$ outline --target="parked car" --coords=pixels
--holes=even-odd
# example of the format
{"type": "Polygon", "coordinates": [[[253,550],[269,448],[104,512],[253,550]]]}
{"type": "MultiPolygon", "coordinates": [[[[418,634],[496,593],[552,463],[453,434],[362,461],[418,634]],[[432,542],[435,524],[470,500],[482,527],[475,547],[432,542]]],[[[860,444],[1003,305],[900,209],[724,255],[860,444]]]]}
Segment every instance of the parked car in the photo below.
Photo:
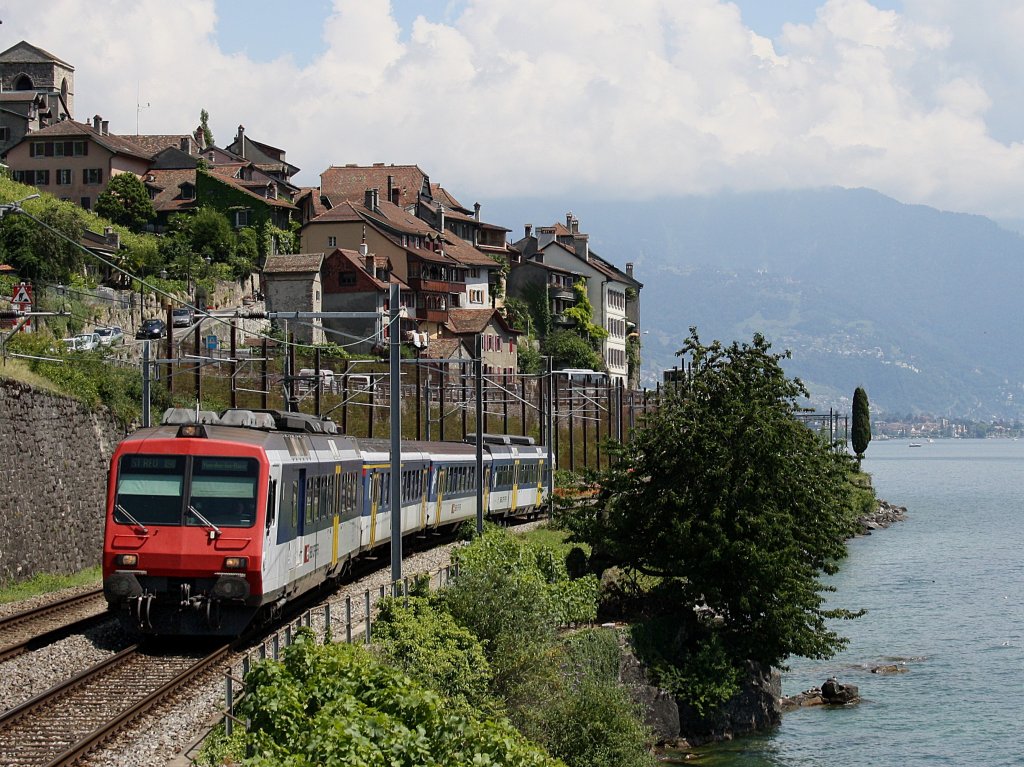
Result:
{"type": "Polygon", "coordinates": [[[193,324],[194,320],[194,315],[192,310],[188,308],[176,308],[172,310],[172,323],[173,327],[187,327],[193,324]]]}
{"type": "Polygon", "coordinates": [[[71,351],[83,350],[83,343],[79,336],[63,338],[61,341],[65,348],[71,351]]]}
{"type": "Polygon", "coordinates": [[[158,339],[164,336],[166,325],[161,319],[152,318],[144,321],[136,335],[136,339],[158,339]]]}
{"type": "MultiPolygon", "coordinates": [[[[306,392],[310,391],[315,387],[316,381],[316,369],[304,368],[299,371],[298,392],[306,392]]],[[[333,392],[337,391],[335,373],[329,369],[320,369],[320,377],[322,384],[322,392],[333,392]]]]}
{"type": "Polygon", "coordinates": [[[75,343],[73,349],[80,351],[90,351],[98,348],[101,344],[99,335],[94,332],[77,334],[73,339],[75,343]]]}
{"type": "Polygon", "coordinates": [[[123,342],[123,331],[121,327],[117,326],[112,326],[108,327],[98,327],[93,330],[98,337],[102,346],[110,346],[123,342]]]}

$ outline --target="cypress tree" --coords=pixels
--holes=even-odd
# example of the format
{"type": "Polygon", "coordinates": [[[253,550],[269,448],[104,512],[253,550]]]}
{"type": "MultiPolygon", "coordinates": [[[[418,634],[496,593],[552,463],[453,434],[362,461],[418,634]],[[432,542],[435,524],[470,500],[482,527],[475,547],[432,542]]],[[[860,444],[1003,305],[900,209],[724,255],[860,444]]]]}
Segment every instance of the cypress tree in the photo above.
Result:
{"type": "Polygon", "coordinates": [[[870,412],[868,398],[863,388],[857,387],[854,394],[853,405],[852,442],[859,466],[860,462],[863,458],[871,438],[870,412]]]}

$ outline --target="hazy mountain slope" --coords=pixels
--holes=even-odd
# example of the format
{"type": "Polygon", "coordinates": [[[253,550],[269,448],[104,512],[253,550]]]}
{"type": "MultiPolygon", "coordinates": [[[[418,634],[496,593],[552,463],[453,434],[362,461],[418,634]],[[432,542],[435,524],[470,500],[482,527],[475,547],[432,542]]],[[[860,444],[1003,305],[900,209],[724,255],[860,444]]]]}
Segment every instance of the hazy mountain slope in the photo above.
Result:
{"type": "MultiPolygon", "coordinates": [[[[644,368],[650,374],[675,363],[672,355],[690,325],[696,325],[703,339],[749,339],[754,331],[763,332],[777,347],[794,351],[790,370],[810,384],[820,404],[846,407],[856,385],[864,385],[875,407],[893,412],[919,411],[976,417],[1017,416],[1024,397],[1024,358],[1017,352],[1024,333],[1024,315],[1019,306],[1024,277],[1024,238],[981,217],[905,205],[868,190],[831,189],[618,203],[583,203],[573,209],[596,251],[620,265],[632,259],[643,288],[644,368]]],[[[512,228],[515,240],[525,221],[538,225],[565,219],[564,204],[548,201],[497,201],[485,209],[485,218],[512,228]]]]}

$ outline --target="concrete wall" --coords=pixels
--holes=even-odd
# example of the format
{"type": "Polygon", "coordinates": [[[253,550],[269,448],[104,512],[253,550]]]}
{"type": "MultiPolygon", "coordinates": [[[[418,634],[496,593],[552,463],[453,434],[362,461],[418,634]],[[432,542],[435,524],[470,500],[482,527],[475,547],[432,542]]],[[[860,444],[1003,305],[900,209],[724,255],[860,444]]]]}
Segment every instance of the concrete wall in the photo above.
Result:
{"type": "Polygon", "coordinates": [[[100,563],[106,481],[109,458],[125,431],[108,413],[93,413],[75,400],[36,390],[24,384],[0,376],[0,499],[0,584],[23,579],[42,572],[69,574],[100,563]]]}

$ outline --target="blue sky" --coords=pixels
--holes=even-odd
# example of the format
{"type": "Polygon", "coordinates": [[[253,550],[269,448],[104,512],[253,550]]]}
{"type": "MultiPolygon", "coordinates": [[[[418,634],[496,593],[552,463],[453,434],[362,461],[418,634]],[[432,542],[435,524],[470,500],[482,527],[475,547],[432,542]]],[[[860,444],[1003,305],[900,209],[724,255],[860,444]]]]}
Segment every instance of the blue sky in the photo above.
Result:
{"type": "Polygon", "coordinates": [[[287,4],[265,0],[37,0],[8,4],[2,12],[4,38],[28,41],[75,65],[75,117],[109,119],[112,132],[174,134],[194,131],[201,109],[209,110],[214,136],[224,146],[243,124],[251,137],[286,150],[302,185],[317,185],[320,173],[332,164],[381,162],[418,165],[461,198],[482,200],[535,195],[608,199],[834,186],[869,187],[905,202],[1008,219],[1024,219],[1024,45],[1024,7],[1019,0],[635,0],[304,0],[287,4]]]}
{"type": "MultiPolygon", "coordinates": [[[[323,21],[329,14],[333,5],[332,0],[304,0],[289,7],[290,13],[282,14],[282,4],[273,0],[215,0],[220,21],[217,27],[217,38],[226,53],[243,52],[256,59],[270,60],[289,53],[301,65],[307,64],[326,48],[322,39],[323,21]],[[252,35],[252,29],[274,28],[274,35],[252,35]],[[229,20],[242,13],[250,22],[244,25],[229,20]]],[[[778,37],[785,23],[812,23],[823,0],[741,0],[733,3],[739,7],[744,23],[758,34],[772,38],[778,37]]],[[[395,18],[407,38],[414,20],[421,15],[433,22],[453,22],[464,3],[456,0],[394,0],[391,4],[395,18]]],[[[877,0],[872,4],[881,9],[899,9],[903,3],[887,0],[877,0]]]]}

